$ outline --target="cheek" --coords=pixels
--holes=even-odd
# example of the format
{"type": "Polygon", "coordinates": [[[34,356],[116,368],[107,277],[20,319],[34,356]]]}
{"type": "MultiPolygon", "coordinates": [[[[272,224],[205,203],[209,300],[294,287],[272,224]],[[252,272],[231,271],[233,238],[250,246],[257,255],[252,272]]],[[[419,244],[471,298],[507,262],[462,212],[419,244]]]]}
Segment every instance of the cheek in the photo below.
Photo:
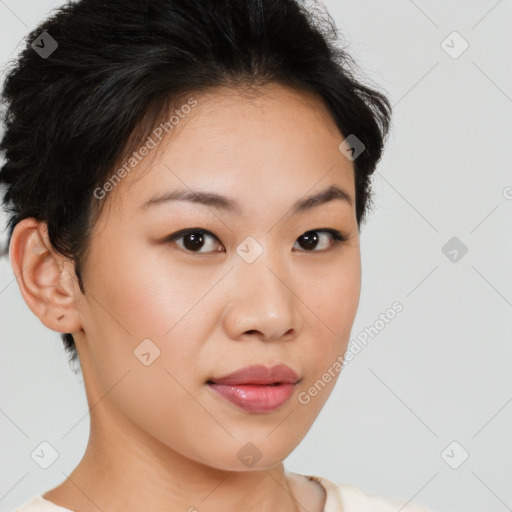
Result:
{"type": "Polygon", "coordinates": [[[330,264],[321,269],[315,269],[315,274],[307,276],[303,281],[303,285],[299,296],[305,308],[304,314],[310,325],[315,324],[321,333],[321,339],[331,345],[337,345],[348,337],[358,308],[361,288],[361,275],[359,259],[355,258],[346,262],[342,261],[337,265],[330,264]],[[309,314],[306,313],[309,307],[309,314]]]}
{"type": "Polygon", "coordinates": [[[133,343],[146,338],[167,339],[174,326],[187,315],[187,310],[191,310],[193,305],[202,294],[204,284],[194,276],[194,269],[186,270],[173,263],[170,257],[166,258],[165,252],[151,248],[145,243],[133,242],[120,251],[120,256],[110,260],[95,278],[95,286],[103,297],[110,323],[121,325],[133,343]]]}
{"type": "Polygon", "coordinates": [[[213,319],[220,317],[217,308],[222,304],[216,300],[214,294],[205,297],[205,279],[198,275],[197,269],[172,264],[170,257],[166,258],[165,252],[149,250],[147,245],[132,243],[119,253],[123,256],[108,261],[91,279],[90,289],[96,300],[90,299],[90,313],[88,337],[92,339],[91,348],[97,367],[102,369],[102,385],[108,389],[106,380],[113,375],[119,377],[129,370],[139,370],[150,362],[145,375],[150,381],[153,377],[154,368],[160,368],[159,374],[164,376],[163,382],[156,382],[150,388],[152,393],[166,393],[172,397],[172,382],[166,370],[186,386],[193,382],[191,369],[201,372],[199,353],[201,346],[211,330],[213,319]]]}
{"type": "Polygon", "coordinates": [[[308,330],[304,334],[304,343],[301,350],[301,354],[308,370],[304,378],[303,389],[308,388],[320,380],[318,384],[318,392],[311,401],[312,408],[325,402],[342,370],[339,364],[342,359],[348,345],[352,328],[358,308],[361,286],[360,267],[355,259],[353,265],[344,267],[341,271],[326,273],[317,276],[312,285],[303,290],[301,297],[306,297],[303,301],[303,316],[308,330]]]}
{"type": "MultiPolygon", "coordinates": [[[[206,298],[199,302],[204,293],[204,282],[187,286],[188,276],[172,272],[156,262],[147,262],[139,267],[133,259],[125,258],[121,266],[112,265],[109,272],[97,277],[93,293],[99,302],[93,301],[91,329],[87,334],[91,339],[91,366],[94,370],[94,379],[99,389],[98,396],[106,395],[106,400],[98,403],[110,410],[109,414],[125,418],[155,439],[183,454],[198,459],[209,453],[207,432],[224,442],[226,433],[213,421],[199,401],[198,386],[202,373],[200,353],[201,344],[207,335],[215,304],[206,298]],[[177,294],[179,289],[185,289],[187,293],[177,294]],[[108,306],[108,312],[97,303],[108,306]]],[[[220,443],[215,457],[221,460],[222,454],[220,443]]]]}

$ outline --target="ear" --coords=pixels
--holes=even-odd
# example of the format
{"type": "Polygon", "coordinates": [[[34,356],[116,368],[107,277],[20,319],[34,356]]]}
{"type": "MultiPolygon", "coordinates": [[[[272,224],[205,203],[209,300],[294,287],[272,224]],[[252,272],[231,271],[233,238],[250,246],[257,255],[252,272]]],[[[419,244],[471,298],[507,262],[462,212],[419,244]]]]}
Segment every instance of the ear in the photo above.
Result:
{"type": "Polygon", "coordinates": [[[65,333],[71,333],[81,330],[82,327],[75,300],[76,294],[80,292],[72,261],[54,250],[49,241],[46,223],[38,221],[34,218],[25,218],[14,227],[9,249],[11,264],[23,298],[31,310],[41,321],[45,326],[54,331],[65,333]]]}

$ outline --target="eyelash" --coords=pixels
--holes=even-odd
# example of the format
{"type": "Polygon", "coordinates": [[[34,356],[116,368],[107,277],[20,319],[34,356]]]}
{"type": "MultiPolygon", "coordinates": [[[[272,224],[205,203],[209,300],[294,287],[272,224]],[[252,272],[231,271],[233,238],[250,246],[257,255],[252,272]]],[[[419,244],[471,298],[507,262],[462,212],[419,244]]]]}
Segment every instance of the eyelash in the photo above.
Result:
{"type": "MultiPolygon", "coordinates": [[[[328,252],[348,240],[348,236],[346,234],[334,229],[326,228],[318,229],[309,230],[302,234],[301,237],[310,233],[328,233],[332,235],[333,239],[333,244],[330,248],[318,251],[319,250],[302,250],[298,252],[308,252],[315,253],[313,252],[323,253],[328,252]]],[[[176,232],[165,239],[165,242],[173,242],[190,234],[205,234],[210,236],[220,242],[217,236],[207,230],[200,228],[190,228],[176,232]]],[[[195,251],[179,248],[190,254],[210,254],[218,251],[204,252],[195,251]]]]}

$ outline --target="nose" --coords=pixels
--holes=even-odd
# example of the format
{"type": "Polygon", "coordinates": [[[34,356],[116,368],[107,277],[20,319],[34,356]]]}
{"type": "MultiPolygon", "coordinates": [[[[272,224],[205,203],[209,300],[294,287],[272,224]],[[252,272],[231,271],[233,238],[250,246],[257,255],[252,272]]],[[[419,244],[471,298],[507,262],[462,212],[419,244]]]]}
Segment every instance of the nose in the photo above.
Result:
{"type": "Polygon", "coordinates": [[[232,339],[245,339],[256,337],[264,341],[268,341],[295,338],[302,329],[302,319],[298,310],[299,299],[294,290],[294,281],[291,270],[285,262],[281,263],[264,251],[257,260],[251,263],[241,260],[237,261],[230,277],[230,300],[227,305],[223,320],[225,330],[232,339]]]}

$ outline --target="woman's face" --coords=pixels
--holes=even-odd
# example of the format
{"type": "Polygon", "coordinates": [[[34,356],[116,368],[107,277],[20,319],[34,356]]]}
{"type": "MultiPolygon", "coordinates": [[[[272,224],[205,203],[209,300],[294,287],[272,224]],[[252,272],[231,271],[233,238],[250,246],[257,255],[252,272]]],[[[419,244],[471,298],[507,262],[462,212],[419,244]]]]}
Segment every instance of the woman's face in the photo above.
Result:
{"type": "Polygon", "coordinates": [[[237,471],[274,466],[285,458],[304,437],[326,401],[336,381],[359,302],[361,278],[359,235],[356,220],[353,164],[338,148],[344,138],[319,100],[274,84],[263,89],[258,97],[243,97],[224,90],[196,98],[198,103],[173,131],[171,142],[151,150],[161,152],[140,162],[103,201],[109,201],[92,233],[90,252],[83,273],[86,296],[76,296],[83,331],[74,332],[91,407],[92,427],[96,435],[115,438],[121,431],[143,440],[147,438],[180,455],[215,468],[237,471]],[[250,397],[283,396],[280,390],[247,386],[234,391],[246,405],[233,404],[208,383],[255,363],[269,367],[287,364],[300,377],[287,401],[266,410],[250,397]],[[179,191],[221,195],[233,206],[229,208],[218,199],[205,203],[181,200],[146,202],[179,191]],[[331,200],[306,202],[297,210],[295,204],[334,186],[347,192],[352,202],[330,195],[331,200]],[[348,240],[336,244],[336,237],[326,230],[340,231],[348,240]],[[197,232],[172,239],[172,235],[187,228],[197,232]]]}

